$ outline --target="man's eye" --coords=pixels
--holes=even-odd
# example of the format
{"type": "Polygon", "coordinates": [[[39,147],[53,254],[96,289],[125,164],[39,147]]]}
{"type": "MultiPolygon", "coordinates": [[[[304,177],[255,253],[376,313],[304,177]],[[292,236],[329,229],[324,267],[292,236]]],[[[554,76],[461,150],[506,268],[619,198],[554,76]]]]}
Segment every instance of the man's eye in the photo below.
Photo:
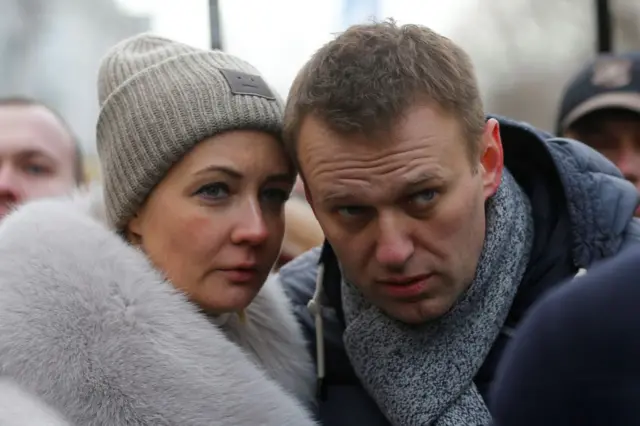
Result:
{"type": "Polygon", "coordinates": [[[230,192],[228,185],[221,183],[214,183],[212,184],[207,184],[202,186],[196,191],[195,195],[197,195],[207,199],[216,200],[223,199],[229,196],[230,192]]]}
{"type": "Polygon", "coordinates": [[[436,195],[436,192],[432,190],[424,190],[426,191],[421,191],[411,196],[410,202],[417,207],[423,207],[427,206],[432,202],[436,195]]]}
{"type": "Polygon", "coordinates": [[[44,175],[49,173],[49,168],[45,166],[37,164],[29,164],[24,167],[26,173],[37,176],[40,175],[44,175]]]}
{"type": "Polygon", "coordinates": [[[345,206],[337,209],[337,212],[342,216],[346,218],[352,218],[364,214],[366,209],[364,207],[358,206],[345,206]]]}

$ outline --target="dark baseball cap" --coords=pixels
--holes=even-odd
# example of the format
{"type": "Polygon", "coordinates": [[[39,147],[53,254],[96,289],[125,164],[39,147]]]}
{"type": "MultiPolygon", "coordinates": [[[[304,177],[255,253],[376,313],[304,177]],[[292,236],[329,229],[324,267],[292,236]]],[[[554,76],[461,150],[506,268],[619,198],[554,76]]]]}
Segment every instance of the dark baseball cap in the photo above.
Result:
{"type": "Polygon", "coordinates": [[[604,54],[599,56],[584,67],[567,86],[563,95],[557,123],[557,130],[560,134],[581,118],[593,112],[608,109],[620,109],[629,110],[640,114],[640,51],[621,54],[604,54]]]}

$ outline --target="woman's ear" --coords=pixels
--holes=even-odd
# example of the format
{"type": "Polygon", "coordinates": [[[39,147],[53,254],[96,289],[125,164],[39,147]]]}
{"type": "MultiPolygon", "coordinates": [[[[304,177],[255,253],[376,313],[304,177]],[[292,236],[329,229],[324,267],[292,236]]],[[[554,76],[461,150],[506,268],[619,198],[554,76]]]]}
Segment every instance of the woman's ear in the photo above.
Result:
{"type": "Polygon", "coordinates": [[[131,220],[130,220],[125,229],[125,236],[129,243],[135,246],[140,246],[142,243],[142,228],[141,217],[137,212],[131,220]]]}

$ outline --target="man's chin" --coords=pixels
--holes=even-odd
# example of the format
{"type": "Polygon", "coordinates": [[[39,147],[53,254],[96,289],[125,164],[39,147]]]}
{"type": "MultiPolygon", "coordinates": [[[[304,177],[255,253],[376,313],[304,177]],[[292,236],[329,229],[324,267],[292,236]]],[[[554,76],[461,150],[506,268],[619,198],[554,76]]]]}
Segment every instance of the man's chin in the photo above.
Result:
{"type": "Polygon", "coordinates": [[[433,321],[445,315],[451,308],[450,304],[445,303],[441,300],[435,299],[430,299],[407,303],[395,303],[391,306],[381,307],[381,310],[388,316],[401,322],[411,325],[418,325],[433,321]]]}

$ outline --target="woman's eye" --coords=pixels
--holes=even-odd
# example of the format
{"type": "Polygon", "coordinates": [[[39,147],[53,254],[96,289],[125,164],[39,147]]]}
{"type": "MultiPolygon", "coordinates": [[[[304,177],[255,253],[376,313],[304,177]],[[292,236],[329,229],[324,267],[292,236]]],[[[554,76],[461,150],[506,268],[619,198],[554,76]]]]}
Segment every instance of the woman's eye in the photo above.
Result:
{"type": "Polygon", "coordinates": [[[208,199],[217,200],[225,198],[229,196],[230,192],[228,185],[221,183],[205,184],[196,191],[196,195],[204,197],[208,199]]]}
{"type": "Polygon", "coordinates": [[[282,189],[276,188],[271,188],[269,189],[265,189],[262,193],[262,197],[266,202],[278,204],[284,204],[289,198],[290,192],[282,189]]]}

